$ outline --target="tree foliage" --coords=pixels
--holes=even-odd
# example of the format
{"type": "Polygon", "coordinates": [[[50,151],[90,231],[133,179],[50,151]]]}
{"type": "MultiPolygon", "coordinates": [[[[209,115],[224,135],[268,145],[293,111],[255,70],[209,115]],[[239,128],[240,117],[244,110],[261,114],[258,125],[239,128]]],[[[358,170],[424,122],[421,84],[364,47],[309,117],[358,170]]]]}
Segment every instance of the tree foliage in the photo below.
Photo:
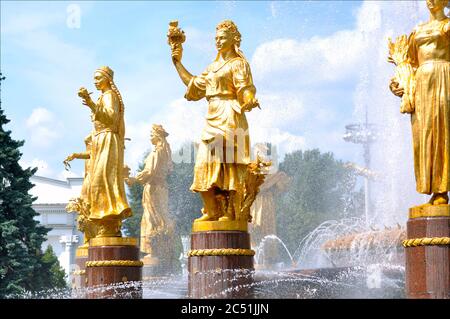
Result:
{"type": "Polygon", "coordinates": [[[317,149],[303,151],[299,150],[286,155],[279,168],[292,178],[291,184],[287,191],[277,198],[277,227],[279,236],[286,244],[291,251],[295,250],[302,239],[324,221],[338,219],[346,217],[357,216],[363,211],[363,192],[355,190],[356,184],[356,178],[351,169],[345,167],[343,162],[335,159],[332,153],[322,153],[317,149]]]}
{"type": "MultiPolygon", "coordinates": [[[[133,215],[129,218],[124,221],[124,231],[126,235],[131,237],[140,238],[140,229],[141,221],[143,213],[142,199],[142,195],[144,187],[141,183],[135,183],[128,187],[128,200],[131,210],[132,208],[133,215]]],[[[144,157],[141,163],[139,163],[139,171],[143,170],[145,166],[145,160],[149,152],[147,152],[144,157]]]]}
{"type": "MultiPolygon", "coordinates": [[[[18,164],[22,155],[19,149],[25,143],[21,141],[16,141],[11,138],[11,131],[5,130],[5,126],[9,121],[4,114],[0,100],[0,298],[12,294],[20,293],[26,290],[31,291],[39,290],[43,288],[37,283],[43,282],[43,270],[41,246],[44,241],[49,230],[40,225],[35,218],[38,214],[32,209],[32,204],[35,199],[28,192],[34,185],[30,182],[30,178],[37,170],[29,168],[24,169],[18,164]]],[[[0,83],[5,79],[0,75],[0,83]]]]}
{"type": "Polygon", "coordinates": [[[194,167],[195,162],[194,153],[194,143],[186,143],[178,152],[188,151],[189,155],[186,162],[174,163],[174,168],[168,178],[169,192],[169,210],[176,221],[177,230],[181,236],[190,235],[192,224],[195,218],[201,217],[202,201],[200,195],[191,191],[190,187],[193,181],[194,167]]]}
{"type": "Polygon", "coordinates": [[[33,291],[44,290],[56,289],[67,288],[67,284],[66,279],[67,276],[64,270],[60,265],[57,257],[54,253],[53,249],[51,245],[49,245],[41,256],[40,260],[41,264],[40,275],[39,277],[38,275],[33,283],[34,287],[33,291]]]}

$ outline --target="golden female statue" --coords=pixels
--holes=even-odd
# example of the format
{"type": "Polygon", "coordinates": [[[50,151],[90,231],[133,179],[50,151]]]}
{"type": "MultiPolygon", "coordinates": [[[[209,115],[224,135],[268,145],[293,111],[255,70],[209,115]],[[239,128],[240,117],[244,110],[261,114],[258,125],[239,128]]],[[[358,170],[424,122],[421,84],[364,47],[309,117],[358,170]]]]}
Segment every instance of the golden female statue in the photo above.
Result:
{"type": "Polygon", "coordinates": [[[409,37],[405,50],[405,60],[411,67],[399,69],[401,65],[394,54],[396,50],[404,42],[405,37],[397,39],[397,43],[391,45],[391,54],[390,61],[397,64],[398,75],[390,81],[390,89],[397,96],[412,95],[402,100],[402,112],[411,114],[413,138],[415,176],[417,185],[417,192],[425,194],[433,194],[429,202],[421,206],[449,204],[448,193],[450,189],[450,19],[444,14],[444,8],[450,2],[447,0],[427,0],[427,5],[430,12],[430,21],[417,26],[409,37]],[[411,78],[414,82],[405,87],[399,83],[410,83],[411,78]],[[412,86],[413,92],[409,92],[412,86]]]}
{"type": "Polygon", "coordinates": [[[94,83],[97,89],[102,92],[97,103],[93,102],[86,88],[80,88],[78,95],[83,99],[83,104],[89,107],[92,112],[92,119],[94,126],[92,137],[89,165],[89,174],[90,182],[87,196],[90,207],[89,219],[97,225],[97,237],[120,237],[121,221],[131,215],[131,210],[128,205],[125,193],[123,171],[124,163],[124,136],[125,132],[124,119],[124,106],[121,95],[113,81],[113,72],[109,67],[105,66],[96,70],[94,74],[94,83]]]}
{"type": "Polygon", "coordinates": [[[276,197],[286,191],[289,185],[291,179],[283,172],[279,171],[268,175],[260,188],[260,192],[257,196],[256,199],[251,207],[252,223],[252,237],[253,246],[256,246],[266,235],[276,235],[276,208],[275,201],[276,197]]]}
{"type": "Polygon", "coordinates": [[[168,134],[161,125],[153,124],[151,133],[150,140],[154,147],[153,151],[146,157],[144,169],[134,177],[130,177],[126,180],[128,185],[138,182],[144,185],[142,199],[142,203],[144,211],[141,222],[141,235],[140,250],[150,256],[154,255],[158,257],[169,252],[169,247],[167,239],[171,238],[174,228],[173,222],[169,219],[167,176],[172,168],[171,150],[166,138],[168,134]]]}
{"type": "Polygon", "coordinates": [[[75,159],[85,159],[85,166],[83,182],[80,197],[74,198],[70,200],[66,208],[67,212],[76,212],[79,214],[77,220],[79,230],[84,233],[84,245],[87,245],[90,239],[96,236],[95,225],[89,220],[90,210],[89,198],[90,180],[89,174],[90,172],[90,163],[92,139],[92,133],[85,138],[86,151],[79,153],[73,153],[66,158],[63,163],[67,169],[71,168],[69,162],[75,159]]]}
{"type": "Polygon", "coordinates": [[[194,180],[190,190],[200,193],[204,204],[203,216],[195,221],[228,221],[238,219],[244,200],[246,178],[250,159],[250,145],[247,120],[244,112],[249,111],[260,105],[255,97],[256,89],[254,85],[249,64],[240,49],[241,36],[236,25],[230,19],[217,24],[215,41],[218,53],[216,58],[200,76],[194,76],[186,70],[181,62],[182,56],[182,48],[181,44],[184,40],[184,33],[176,28],[177,23],[171,23],[168,36],[172,51],[172,60],[181,79],[187,87],[185,98],[190,101],[196,101],[206,97],[208,101],[208,110],[206,118],[206,125],[202,132],[194,170],[194,180]]]}

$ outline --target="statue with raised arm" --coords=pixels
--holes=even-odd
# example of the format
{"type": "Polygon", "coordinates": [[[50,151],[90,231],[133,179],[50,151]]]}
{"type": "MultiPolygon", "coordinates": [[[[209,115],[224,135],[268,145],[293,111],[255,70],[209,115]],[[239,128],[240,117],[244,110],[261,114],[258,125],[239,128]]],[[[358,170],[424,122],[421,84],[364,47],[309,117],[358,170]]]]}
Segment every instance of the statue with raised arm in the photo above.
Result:
{"type": "Polygon", "coordinates": [[[174,231],[174,223],[169,218],[167,174],[172,170],[172,165],[171,150],[166,138],[169,134],[164,129],[161,125],[154,124],[151,131],[150,140],[154,147],[152,151],[145,160],[145,164],[144,169],[135,176],[127,178],[126,181],[129,186],[137,182],[144,185],[142,197],[143,214],[141,222],[140,243],[140,248],[141,252],[145,253],[147,258],[155,257],[160,258],[170,254],[173,243],[171,239],[174,231]]]}
{"type": "Polygon", "coordinates": [[[449,201],[448,193],[450,189],[450,19],[444,14],[444,7],[449,4],[448,0],[426,0],[427,5],[430,12],[430,21],[417,26],[409,37],[405,35],[398,37],[395,43],[390,43],[390,55],[388,61],[397,64],[396,73],[390,84],[391,91],[397,96],[402,97],[401,112],[411,114],[412,133],[413,137],[414,163],[417,193],[433,195],[428,203],[415,207],[419,210],[429,206],[446,205],[449,201]]]}
{"type": "Polygon", "coordinates": [[[259,107],[249,63],[240,49],[241,35],[236,25],[230,19],[217,24],[215,42],[218,53],[215,60],[200,75],[194,76],[188,72],[182,63],[182,44],[185,40],[184,32],[179,29],[176,21],[170,23],[168,39],[172,52],[172,59],[175,67],[182,81],[187,87],[185,98],[189,101],[196,101],[206,98],[208,102],[208,107],[205,126],[202,132],[194,169],[194,179],[190,190],[200,193],[203,203],[202,216],[195,220],[194,224],[206,221],[218,221],[225,222],[238,220],[247,222],[251,220],[250,207],[256,196],[259,187],[263,181],[264,170],[269,164],[258,159],[255,163],[250,163],[250,143],[247,120],[245,114],[254,108],[259,107]]]}
{"type": "Polygon", "coordinates": [[[104,66],[97,69],[94,74],[94,84],[101,94],[96,103],[91,99],[90,94],[85,88],[80,88],[78,94],[82,99],[84,104],[90,108],[94,129],[92,135],[88,174],[89,178],[89,187],[86,195],[87,201],[90,205],[89,220],[95,224],[97,232],[95,237],[121,237],[121,228],[122,220],[132,215],[125,193],[124,178],[124,136],[125,132],[124,117],[124,105],[121,95],[114,82],[114,73],[111,68],[104,66]]]}

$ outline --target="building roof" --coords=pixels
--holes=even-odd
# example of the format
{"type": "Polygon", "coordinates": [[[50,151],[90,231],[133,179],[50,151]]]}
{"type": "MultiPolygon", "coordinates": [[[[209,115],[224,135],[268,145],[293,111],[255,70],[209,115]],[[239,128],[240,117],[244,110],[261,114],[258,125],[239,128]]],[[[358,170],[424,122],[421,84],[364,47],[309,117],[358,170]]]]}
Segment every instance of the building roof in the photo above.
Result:
{"type": "Polygon", "coordinates": [[[83,178],[74,178],[72,177],[65,180],[59,180],[41,176],[33,175],[30,180],[35,186],[29,192],[38,199],[32,204],[38,205],[39,204],[58,204],[67,203],[71,198],[80,196],[81,191],[81,187],[83,182],[83,178]]]}

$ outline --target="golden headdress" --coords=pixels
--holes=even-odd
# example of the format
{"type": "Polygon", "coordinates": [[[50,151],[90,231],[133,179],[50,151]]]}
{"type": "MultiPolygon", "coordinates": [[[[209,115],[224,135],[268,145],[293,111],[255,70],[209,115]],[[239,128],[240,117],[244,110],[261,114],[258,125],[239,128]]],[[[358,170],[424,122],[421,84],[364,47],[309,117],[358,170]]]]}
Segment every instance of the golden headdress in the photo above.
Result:
{"type": "Polygon", "coordinates": [[[113,80],[114,74],[114,72],[110,67],[106,66],[102,66],[95,70],[105,75],[111,80],[113,80]]]}
{"type": "Polygon", "coordinates": [[[162,126],[162,125],[157,124],[153,124],[152,127],[152,132],[154,132],[156,136],[160,137],[164,137],[164,138],[168,136],[169,135],[162,126]]]}

